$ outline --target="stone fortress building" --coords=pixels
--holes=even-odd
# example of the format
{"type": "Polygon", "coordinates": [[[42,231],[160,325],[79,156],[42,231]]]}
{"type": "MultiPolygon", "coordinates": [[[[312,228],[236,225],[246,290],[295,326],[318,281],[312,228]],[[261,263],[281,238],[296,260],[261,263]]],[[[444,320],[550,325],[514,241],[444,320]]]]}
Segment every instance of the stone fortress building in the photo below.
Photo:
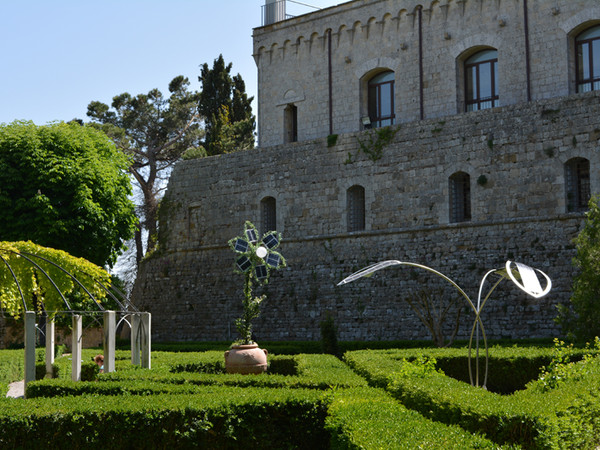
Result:
{"type": "MultiPolygon", "coordinates": [[[[255,327],[256,340],[314,340],[320,337],[319,322],[331,315],[342,340],[426,339],[430,334],[403,299],[428,294],[447,300],[450,293],[429,276],[404,268],[390,269],[343,287],[335,284],[351,272],[377,261],[392,259],[422,263],[447,274],[475,298],[480,278],[489,269],[502,267],[508,258],[543,269],[553,280],[553,291],[541,300],[533,300],[507,282],[494,293],[482,315],[488,338],[548,337],[558,334],[555,304],[569,300],[573,274],[574,238],[581,227],[590,195],[600,191],[600,3],[596,0],[357,0],[301,16],[279,21],[254,29],[254,55],[258,70],[258,149],[179,163],[173,171],[161,209],[159,250],[143,262],[133,291],[135,305],[154,314],[153,338],[157,340],[235,340],[234,321],[241,313],[242,278],[233,273],[235,255],[226,242],[241,233],[245,219],[254,222],[262,232],[275,228],[283,234],[281,249],[289,267],[273,275],[255,327]]],[[[459,337],[468,337],[474,314],[465,310],[460,320],[459,337]]]]}

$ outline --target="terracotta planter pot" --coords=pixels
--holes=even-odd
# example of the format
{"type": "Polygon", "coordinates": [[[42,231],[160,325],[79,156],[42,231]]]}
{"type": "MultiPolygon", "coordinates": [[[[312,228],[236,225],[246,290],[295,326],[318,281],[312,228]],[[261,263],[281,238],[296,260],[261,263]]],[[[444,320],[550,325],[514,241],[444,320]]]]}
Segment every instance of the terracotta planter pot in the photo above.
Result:
{"type": "Polygon", "coordinates": [[[266,372],[267,368],[267,357],[268,353],[266,349],[260,349],[256,343],[255,344],[243,345],[236,345],[232,346],[231,350],[225,352],[225,366],[227,373],[258,374],[266,372]]]}

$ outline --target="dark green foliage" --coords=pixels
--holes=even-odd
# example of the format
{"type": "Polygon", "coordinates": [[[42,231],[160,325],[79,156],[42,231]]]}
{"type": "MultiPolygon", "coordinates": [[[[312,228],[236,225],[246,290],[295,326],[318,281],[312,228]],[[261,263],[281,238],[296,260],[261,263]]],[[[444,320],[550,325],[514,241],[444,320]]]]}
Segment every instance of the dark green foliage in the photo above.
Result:
{"type": "MultiPolygon", "coordinates": [[[[358,152],[362,151],[368,158],[374,162],[380,159],[383,155],[383,148],[389,145],[399,130],[399,127],[387,126],[386,127],[376,128],[365,133],[366,139],[362,142],[357,136],[357,141],[359,145],[359,150],[354,158],[358,157],[358,152]]],[[[344,163],[348,164],[353,162],[353,157],[351,153],[349,153],[348,158],[344,163]]]]}
{"type": "MultiPolygon", "coordinates": [[[[430,340],[399,340],[395,341],[337,341],[342,353],[347,351],[367,349],[397,349],[426,348],[434,346],[430,340]]],[[[322,353],[322,345],[321,341],[261,341],[261,346],[268,349],[269,354],[280,354],[293,355],[301,353],[322,353]]],[[[153,351],[175,352],[196,352],[212,350],[226,351],[230,347],[231,342],[153,342],[152,347],[153,351]]],[[[552,347],[552,339],[531,339],[518,341],[519,346],[545,346],[552,347]]],[[[516,341],[512,340],[498,340],[496,341],[490,341],[490,345],[495,344],[505,346],[512,346],[516,345],[516,341]]],[[[462,345],[466,345],[463,341],[462,345]]]]}
{"type": "MultiPolygon", "coordinates": [[[[46,367],[45,363],[36,363],[36,372],[35,379],[38,380],[44,379],[46,375],[46,367]]],[[[59,367],[54,364],[52,366],[52,371],[51,378],[57,378],[59,369],[57,368],[59,367]]]]}
{"type": "Polygon", "coordinates": [[[388,351],[384,352],[354,352],[346,354],[345,358],[354,369],[368,378],[370,384],[383,387],[406,406],[435,421],[459,425],[465,430],[486,435],[490,439],[500,444],[517,445],[527,448],[592,448],[600,442],[596,431],[599,422],[600,400],[598,392],[600,368],[600,357],[589,357],[580,377],[573,377],[555,389],[542,393],[537,388],[529,388],[507,396],[498,395],[432,371],[413,376],[402,366],[413,363],[398,359],[399,352],[388,351]]]}
{"type": "Polygon", "coordinates": [[[230,75],[232,64],[226,65],[222,55],[214,60],[212,70],[205,62],[201,67],[201,74],[199,78],[202,88],[198,104],[198,111],[203,116],[206,134],[204,143],[204,147],[208,155],[215,155],[254,147],[254,139],[255,119],[251,107],[252,97],[248,98],[245,89],[245,83],[239,74],[232,77],[230,75]]]}
{"type": "Polygon", "coordinates": [[[589,341],[600,335],[600,196],[594,196],[590,201],[584,227],[575,240],[577,252],[573,262],[578,271],[575,277],[572,296],[570,305],[558,305],[559,313],[556,320],[562,326],[563,332],[582,341],[589,341]]]}
{"type": "Polygon", "coordinates": [[[24,349],[18,350],[0,350],[0,383],[6,383],[6,384],[23,379],[24,367],[24,349]]]}
{"type": "Polygon", "coordinates": [[[337,356],[341,356],[340,350],[338,345],[337,336],[337,328],[331,314],[327,314],[326,318],[320,322],[320,328],[321,332],[322,352],[330,354],[337,356]]]}
{"type": "Polygon", "coordinates": [[[332,147],[336,145],[338,138],[338,134],[332,134],[327,136],[327,148],[332,147]]]}
{"type": "Polygon", "coordinates": [[[194,448],[326,448],[329,439],[324,427],[327,405],[318,391],[269,389],[251,389],[206,387],[193,394],[160,394],[149,396],[60,397],[49,399],[40,398],[17,402],[4,402],[0,411],[0,448],[19,448],[26,445],[30,448],[56,448],[68,443],[69,448],[149,448],[194,448]],[[30,414],[32,410],[36,411],[34,419],[30,414]]]}
{"type": "Polygon", "coordinates": [[[32,241],[39,245],[63,250],[75,256],[84,258],[98,265],[113,264],[123,248],[123,240],[132,237],[136,222],[133,205],[128,197],[132,193],[127,170],[129,163],[127,159],[102,132],[88,126],[60,123],[37,127],[31,122],[14,122],[0,125],[0,240],[21,241],[32,241]]]}
{"type": "MultiPolygon", "coordinates": [[[[99,375],[96,381],[75,383],[65,380],[46,379],[28,383],[27,400],[0,399],[0,447],[61,448],[67,441],[70,448],[147,448],[150,441],[153,448],[277,448],[336,449],[359,448],[371,449],[568,448],[595,448],[600,442],[597,431],[600,426],[600,362],[596,349],[562,348],[492,348],[493,355],[506,377],[527,359],[554,358],[556,363],[548,365],[539,379],[528,384],[527,388],[509,395],[499,395],[446,376],[439,371],[440,364],[455,371],[464,361],[465,349],[397,349],[347,352],[345,358],[354,370],[367,378],[372,387],[340,360],[330,355],[282,355],[269,357],[277,372],[254,376],[218,373],[223,357],[222,351],[195,353],[153,353],[153,370],[129,366],[126,352],[117,352],[117,372],[99,375]],[[566,377],[549,387],[544,378],[549,372],[566,377]],[[582,360],[573,364],[560,357],[565,352],[582,360]]],[[[84,359],[88,358],[93,350],[84,350],[84,359]]]]}
{"type": "Polygon", "coordinates": [[[81,381],[92,381],[96,379],[99,373],[99,369],[98,365],[92,362],[86,362],[81,364],[81,381]]]}
{"type": "Polygon", "coordinates": [[[496,444],[481,437],[463,430],[457,426],[450,426],[425,419],[417,412],[409,410],[380,389],[361,388],[363,389],[335,390],[326,425],[332,431],[331,449],[361,448],[366,449],[416,449],[420,448],[435,449],[499,448],[496,444]]]}

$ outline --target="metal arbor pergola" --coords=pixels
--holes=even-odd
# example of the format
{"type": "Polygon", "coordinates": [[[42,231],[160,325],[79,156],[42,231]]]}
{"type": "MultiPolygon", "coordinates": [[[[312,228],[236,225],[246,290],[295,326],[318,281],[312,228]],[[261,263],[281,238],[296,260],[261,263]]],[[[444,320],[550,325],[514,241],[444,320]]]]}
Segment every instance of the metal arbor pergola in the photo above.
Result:
{"type": "MultiPolygon", "coordinates": [[[[4,250],[21,258],[34,267],[38,275],[46,279],[58,294],[66,309],[62,311],[43,311],[49,315],[44,335],[46,339],[46,372],[51,373],[54,360],[55,329],[53,317],[57,314],[70,314],[72,318],[72,381],[81,380],[82,326],[82,315],[91,315],[96,323],[100,323],[97,318],[98,314],[103,314],[103,326],[104,372],[113,372],[115,365],[115,340],[117,327],[122,323],[127,324],[131,331],[131,363],[150,369],[150,331],[151,317],[149,313],[141,312],[129,301],[125,295],[113,286],[109,289],[100,281],[86,274],[108,296],[120,307],[118,311],[106,310],[102,305],[75,275],[51,260],[40,255],[23,251],[4,250]],[[79,287],[98,309],[94,311],[77,311],[72,308],[65,296],[47,271],[39,264],[47,264],[65,274],[79,287]]],[[[7,268],[17,288],[24,309],[25,383],[35,380],[35,362],[36,330],[44,332],[37,327],[37,311],[29,309],[17,275],[6,258],[0,254],[0,259],[7,268]]]]}
{"type": "Polygon", "coordinates": [[[415,263],[395,260],[388,260],[371,265],[352,274],[337,284],[337,287],[370,275],[383,268],[400,265],[423,269],[436,275],[448,282],[464,297],[475,314],[475,319],[471,331],[468,350],[468,361],[470,381],[472,386],[479,386],[479,332],[481,331],[485,349],[485,372],[482,386],[486,387],[488,372],[489,354],[486,335],[481,316],[482,310],[492,293],[503,280],[510,280],[520,289],[534,298],[540,298],[544,296],[551,290],[552,284],[550,279],[544,272],[521,263],[507,261],[503,268],[489,270],[484,276],[480,284],[477,302],[473,302],[460,286],[450,278],[438,271],[427,266],[415,263]],[[492,284],[486,295],[482,298],[485,282],[493,274],[499,276],[498,280],[492,284]],[[471,364],[473,343],[475,337],[476,351],[475,377],[473,375],[473,369],[471,364]],[[537,274],[540,274],[547,284],[543,288],[537,274]]]}

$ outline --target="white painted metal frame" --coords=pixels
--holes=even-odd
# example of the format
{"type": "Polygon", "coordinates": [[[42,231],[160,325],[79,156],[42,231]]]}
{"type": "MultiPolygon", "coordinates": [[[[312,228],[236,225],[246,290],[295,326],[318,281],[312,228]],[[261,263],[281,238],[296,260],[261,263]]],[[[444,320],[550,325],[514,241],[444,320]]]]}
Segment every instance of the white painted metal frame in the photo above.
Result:
{"type": "Polygon", "coordinates": [[[507,261],[504,268],[498,269],[493,269],[487,272],[481,281],[476,306],[460,286],[447,276],[427,266],[415,263],[395,260],[388,260],[373,264],[350,275],[336,285],[340,286],[349,283],[363,277],[370,277],[375,272],[384,268],[399,265],[410,266],[426,270],[449,282],[464,297],[475,314],[475,318],[470,335],[468,360],[470,381],[472,385],[479,386],[479,332],[481,331],[485,349],[485,373],[482,386],[486,387],[488,372],[489,354],[485,330],[481,318],[482,309],[492,293],[503,280],[509,279],[520,289],[534,298],[540,298],[544,296],[550,291],[552,286],[551,280],[544,272],[521,263],[507,261]],[[482,302],[482,294],[486,280],[490,274],[497,274],[500,278],[491,287],[482,302]],[[475,378],[473,374],[473,369],[471,364],[472,356],[472,346],[474,336],[476,345],[475,366],[475,378]],[[538,273],[542,275],[547,285],[543,288],[537,275],[538,273]]]}

